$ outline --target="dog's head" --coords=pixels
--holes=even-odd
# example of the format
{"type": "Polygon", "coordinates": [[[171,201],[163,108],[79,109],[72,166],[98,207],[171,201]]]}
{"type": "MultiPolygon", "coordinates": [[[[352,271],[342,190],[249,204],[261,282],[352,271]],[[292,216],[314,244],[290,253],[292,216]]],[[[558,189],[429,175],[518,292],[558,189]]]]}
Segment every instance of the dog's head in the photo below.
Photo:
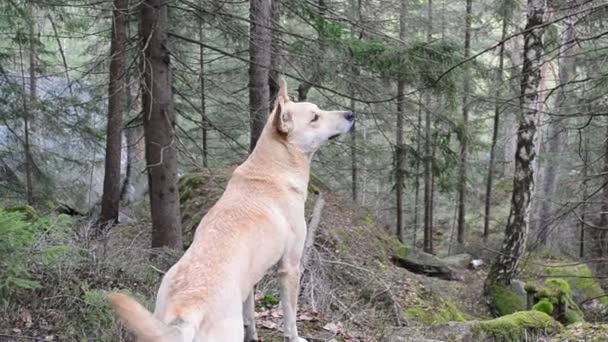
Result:
{"type": "Polygon", "coordinates": [[[280,83],[280,88],[271,120],[274,127],[281,136],[288,142],[296,146],[298,149],[307,154],[312,154],[324,143],[341,135],[349,131],[353,125],[354,121],[354,114],[349,111],[328,111],[320,109],[317,105],[306,102],[294,102],[289,99],[287,86],[285,81],[281,78],[280,83]]]}

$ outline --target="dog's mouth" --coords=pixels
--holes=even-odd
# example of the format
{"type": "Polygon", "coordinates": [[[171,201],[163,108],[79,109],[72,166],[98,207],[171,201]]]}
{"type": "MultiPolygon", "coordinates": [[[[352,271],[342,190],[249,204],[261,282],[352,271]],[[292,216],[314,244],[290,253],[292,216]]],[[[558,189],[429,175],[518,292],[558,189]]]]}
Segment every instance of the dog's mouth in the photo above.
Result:
{"type": "Polygon", "coordinates": [[[339,133],[337,134],[335,134],[329,137],[328,140],[333,140],[340,136],[341,134],[339,133]]]}

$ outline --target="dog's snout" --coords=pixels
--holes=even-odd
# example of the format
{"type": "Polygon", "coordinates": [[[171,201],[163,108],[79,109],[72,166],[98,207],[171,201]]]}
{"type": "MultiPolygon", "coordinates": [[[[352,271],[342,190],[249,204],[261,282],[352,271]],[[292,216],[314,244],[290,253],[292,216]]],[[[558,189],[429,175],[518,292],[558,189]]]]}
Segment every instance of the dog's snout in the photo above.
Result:
{"type": "Polygon", "coordinates": [[[344,118],[349,121],[354,121],[355,117],[354,113],[349,111],[344,113],[344,118]]]}

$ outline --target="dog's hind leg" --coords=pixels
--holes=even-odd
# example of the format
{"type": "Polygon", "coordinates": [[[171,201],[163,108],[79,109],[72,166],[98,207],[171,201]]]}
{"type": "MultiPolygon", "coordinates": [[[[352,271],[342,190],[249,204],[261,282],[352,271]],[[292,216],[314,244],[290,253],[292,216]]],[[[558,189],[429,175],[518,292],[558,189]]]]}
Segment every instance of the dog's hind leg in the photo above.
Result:
{"type": "Polygon", "coordinates": [[[244,341],[247,342],[251,342],[258,341],[258,337],[255,324],[255,305],[254,301],[255,289],[252,290],[243,304],[243,315],[245,336],[244,341]]]}
{"type": "Polygon", "coordinates": [[[299,337],[296,324],[297,302],[299,288],[300,272],[300,260],[301,252],[288,254],[281,259],[279,270],[280,294],[283,311],[284,325],[284,338],[285,342],[306,342],[306,340],[299,337]]]}

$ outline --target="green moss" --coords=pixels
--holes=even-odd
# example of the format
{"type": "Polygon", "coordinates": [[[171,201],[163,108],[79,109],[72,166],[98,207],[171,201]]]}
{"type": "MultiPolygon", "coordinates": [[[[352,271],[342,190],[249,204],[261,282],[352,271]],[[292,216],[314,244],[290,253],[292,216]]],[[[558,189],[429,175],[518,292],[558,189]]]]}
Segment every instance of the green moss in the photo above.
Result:
{"type": "Polygon", "coordinates": [[[494,307],[499,316],[502,316],[525,310],[526,305],[520,296],[516,294],[513,290],[508,287],[499,285],[495,285],[490,289],[489,294],[489,299],[490,297],[492,307],[494,307]]]}
{"type": "Polygon", "coordinates": [[[394,253],[400,257],[403,258],[407,257],[408,253],[408,250],[406,246],[398,240],[396,236],[392,235],[388,237],[388,241],[387,241],[389,249],[394,253]]]}
{"type": "Polygon", "coordinates": [[[404,316],[406,319],[413,320],[427,324],[443,324],[449,322],[465,322],[466,320],[458,308],[453,303],[447,302],[438,308],[434,307],[422,308],[424,307],[415,307],[409,308],[405,311],[404,316]]]}
{"type": "Polygon", "coordinates": [[[554,292],[555,295],[560,296],[569,296],[571,295],[571,291],[570,286],[567,281],[557,278],[550,278],[545,281],[545,285],[554,292]]]}
{"type": "Polygon", "coordinates": [[[573,292],[579,293],[582,297],[589,298],[594,298],[599,297],[598,299],[603,305],[608,305],[608,297],[600,297],[605,294],[599,283],[593,274],[591,269],[585,264],[569,265],[559,264],[553,264],[545,267],[545,272],[550,276],[557,278],[564,278],[573,292]]]}
{"type": "Polygon", "coordinates": [[[546,300],[541,300],[533,306],[532,310],[543,312],[548,315],[552,315],[554,309],[552,303],[546,300]]]}
{"type": "Polygon", "coordinates": [[[366,215],[362,219],[364,223],[369,224],[371,224],[370,225],[374,223],[373,217],[371,212],[368,211],[366,215]]]}
{"type": "Polygon", "coordinates": [[[262,299],[260,304],[263,306],[267,307],[271,307],[276,305],[279,304],[280,301],[278,297],[272,294],[266,294],[262,299]]]}
{"type": "Polygon", "coordinates": [[[532,311],[521,311],[494,319],[486,321],[482,321],[472,328],[473,334],[480,340],[486,337],[491,337],[499,341],[519,341],[528,340],[532,336],[536,336],[547,333],[554,333],[561,330],[563,327],[550,316],[540,311],[530,310],[532,311]]]}
{"type": "Polygon", "coordinates": [[[583,314],[580,310],[574,310],[569,308],[566,313],[565,318],[566,324],[569,325],[577,323],[584,322],[585,320],[583,314]]]}
{"type": "Polygon", "coordinates": [[[38,214],[37,212],[32,206],[28,205],[24,205],[20,206],[16,206],[8,209],[5,211],[12,213],[14,213],[12,212],[24,214],[23,215],[24,220],[30,222],[34,221],[38,218],[38,214]]]}
{"type": "Polygon", "coordinates": [[[551,308],[553,309],[553,305],[558,305],[559,302],[565,303],[566,309],[565,317],[558,317],[559,320],[566,324],[570,324],[584,321],[583,314],[579,307],[572,298],[570,285],[566,280],[559,278],[550,278],[545,281],[545,287],[535,295],[541,300],[536,304],[533,309],[550,314],[554,311],[552,309],[549,313],[547,304],[551,304],[551,308]]]}

